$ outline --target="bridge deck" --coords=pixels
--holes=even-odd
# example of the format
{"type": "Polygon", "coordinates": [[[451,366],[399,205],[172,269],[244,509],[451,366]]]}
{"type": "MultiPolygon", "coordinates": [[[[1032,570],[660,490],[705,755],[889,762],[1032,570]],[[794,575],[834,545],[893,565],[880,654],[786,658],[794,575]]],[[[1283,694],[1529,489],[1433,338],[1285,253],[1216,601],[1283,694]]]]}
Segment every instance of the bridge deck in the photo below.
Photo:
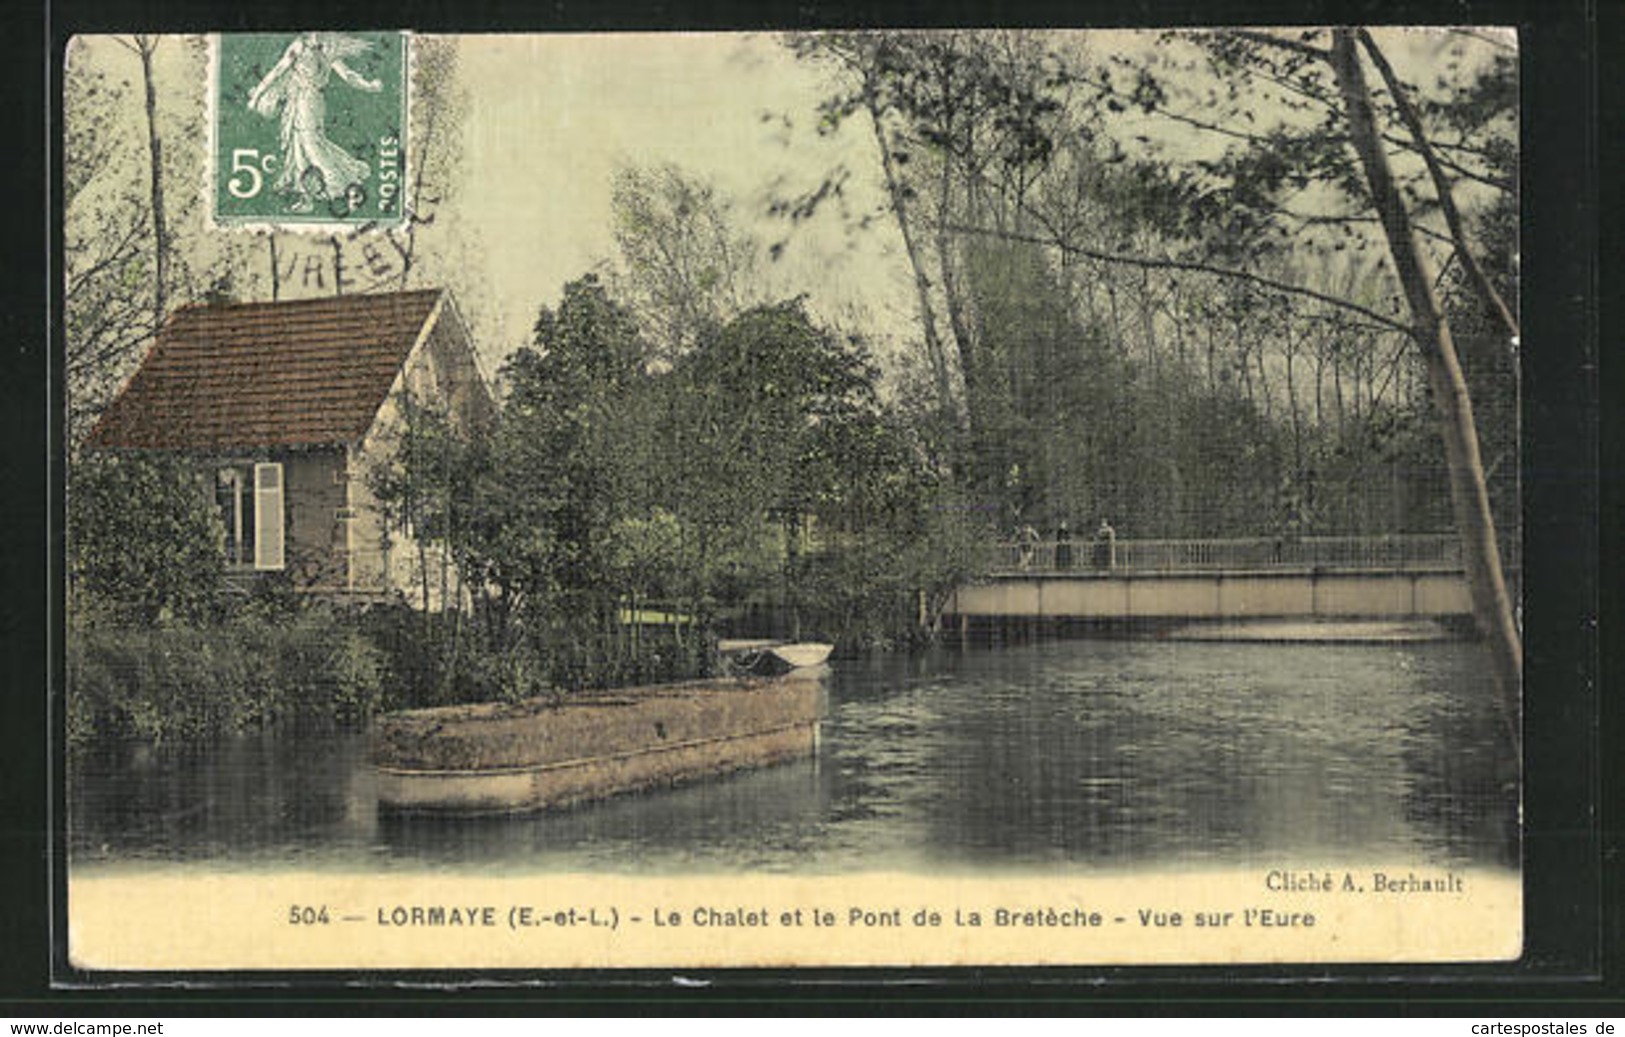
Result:
{"type": "Polygon", "coordinates": [[[1401,618],[1470,616],[1471,604],[1459,561],[1459,540],[1447,534],[1411,537],[1222,540],[1218,541],[1118,541],[1110,545],[1084,543],[1073,545],[1070,560],[1065,545],[1008,543],[995,545],[988,578],[957,589],[945,612],[958,617],[1088,621],[1401,618]]]}
{"type": "Polygon", "coordinates": [[[1460,539],[1454,534],[1411,534],[1370,537],[1337,537],[1114,540],[1106,544],[1090,538],[1062,542],[1042,539],[1026,542],[1010,540],[988,545],[984,571],[1002,575],[1030,572],[1119,571],[1242,571],[1326,567],[1351,567],[1371,569],[1461,568],[1460,539]]]}

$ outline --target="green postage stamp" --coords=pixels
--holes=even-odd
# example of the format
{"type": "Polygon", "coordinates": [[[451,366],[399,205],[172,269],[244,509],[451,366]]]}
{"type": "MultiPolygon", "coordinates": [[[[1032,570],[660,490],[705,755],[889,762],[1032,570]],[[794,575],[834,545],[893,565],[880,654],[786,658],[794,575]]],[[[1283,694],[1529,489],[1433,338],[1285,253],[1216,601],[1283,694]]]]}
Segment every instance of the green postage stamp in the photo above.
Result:
{"type": "Polygon", "coordinates": [[[214,37],[214,73],[211,86],[213,144],[209,188],[216,223],[231,227],[310,227],[396,225],[403,222],[407,113],[407,34],[403,32],[304,32],[291,34],[224,34],[214,37]]]}

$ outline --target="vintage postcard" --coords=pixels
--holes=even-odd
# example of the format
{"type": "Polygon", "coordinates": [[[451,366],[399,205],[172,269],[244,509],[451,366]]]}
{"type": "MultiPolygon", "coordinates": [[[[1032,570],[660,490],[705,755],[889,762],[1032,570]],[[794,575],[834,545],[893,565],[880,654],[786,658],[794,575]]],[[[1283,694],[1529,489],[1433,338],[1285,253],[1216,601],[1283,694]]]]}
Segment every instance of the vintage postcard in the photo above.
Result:
{"type": "Polygon", "coordinates": [[[181,971],[503,969],[1509,962],[1523,953],[1519,384],[1519,36],[1503,27],[442,35],[356,25],[351,31],[75,36],[64,54],[63,205],[67,484],[65,737],[67,966],[74,981],[181,971]]]}

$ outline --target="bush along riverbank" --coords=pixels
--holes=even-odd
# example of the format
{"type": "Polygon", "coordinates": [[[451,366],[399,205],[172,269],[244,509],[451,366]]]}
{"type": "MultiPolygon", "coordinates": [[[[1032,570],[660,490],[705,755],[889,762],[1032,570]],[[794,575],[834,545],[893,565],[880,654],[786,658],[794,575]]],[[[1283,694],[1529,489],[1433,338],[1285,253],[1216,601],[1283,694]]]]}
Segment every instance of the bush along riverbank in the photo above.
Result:
{"type": "MultiPolygon", "coordinates": [[[[284,611],[246,610],[210,621],[139,626],[76,625],[67,641],[67,737],[75,748],[108,741],[137,741],[159,746],[189,745],[276,725],[361,727],[379,712],[451,703],[501,700],[516,697],[503,678],[526,669],[523,661],[478,655],[469,648],[459,669],[449,671],[443,646],[423,637],[425,619],[402,607],[351,609],[315,604],[284,611]]],[[[525,682],[528,691],[547,687],[525,682]]]]}
{"type": "Polygon", "coordinates": [[[315,602],[275,608],[251,607],[211,618],[141,625],[71,622],[66,647],[67,738],[74,749],[117,742],[142,742],[157,747],[190,746],[274,726],[360,728],[383,712],[459,705],[540,702],[556,706],[609,689],[707,678],[720,672],[714,635],[667,626],[624,630],[612,645],[603,639],[551,644],[551,651],[526,642],[493,650],[472,629],[453,635],[450,614],[423,614],[406,606],[340,607],[315,602]]]}
{"type": "Polygon", "coordinates": [[[74,630],[67,643],[67,734],[70,745],[82,746],[101,740],[139,740],[158,745],[191,743],[283,722],[356,725],[394,703],[390,659],[353,619],[335,610],[315,607],[274,622],[260,615],[241,615],[210,624],[144,627],[89,627],[74,630]]]}

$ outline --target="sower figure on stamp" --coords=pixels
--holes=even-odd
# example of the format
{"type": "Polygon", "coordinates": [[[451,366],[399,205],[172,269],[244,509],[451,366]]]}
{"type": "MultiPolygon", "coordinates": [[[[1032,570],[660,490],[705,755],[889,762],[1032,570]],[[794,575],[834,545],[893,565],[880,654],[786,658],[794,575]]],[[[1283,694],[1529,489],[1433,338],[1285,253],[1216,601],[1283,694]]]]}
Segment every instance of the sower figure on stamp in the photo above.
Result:
{"type": "Polygon", "coordinates": [[[275,184],[277,191],[295,196],[293,211],[311,211],[315,199],[328,200],[343,198],[354,208],[355,198],[369,172],[368,165],[350,154],[327,136],[325,90],[333,74],[358,90],[375,93],[383,89],[380,81],[367,79],[347,66],[344,60],[366,52],[371,44],[340,33],[310,32],[295,38],[278,62],[249,93],[248,108],[268,118],[280,112],[281,169],[275,184]]]}

